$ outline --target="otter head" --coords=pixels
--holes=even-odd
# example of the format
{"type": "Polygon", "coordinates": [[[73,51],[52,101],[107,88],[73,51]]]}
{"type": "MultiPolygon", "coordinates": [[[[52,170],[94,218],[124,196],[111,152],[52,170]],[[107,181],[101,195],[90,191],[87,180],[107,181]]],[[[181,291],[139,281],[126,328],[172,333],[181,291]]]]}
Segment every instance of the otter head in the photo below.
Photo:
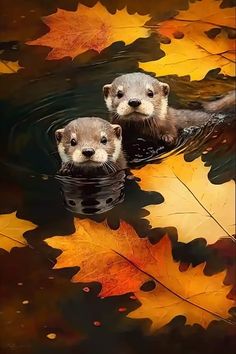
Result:
{"type": "Polygon", "coordinates": [[[121,147],[122,133],[120,125],[113,125],[106,121],[96,117],[92,117],[90,118],[79,118],[71,122],[63,129],[58,129],[55,133],[58,149],[62,162],[66,163],[70,163],[77,167],[88,168],[107,166],[112,163],[115,163],[119,157],[121,152],[121,147]]]}
{"type": "Polygon", "coordinates": [[[105,102],[110,112],[112,113],[113,121],[128,121],[132,120],[137,121],[143,121],[153,117],[162,120],[166,118],[167,111],[169,88],[168,84],[162,83],[155,78],[142,73],[132,73],[123,75],[117,78],[110,84],[105,85],[103,88],[105,102]]]}

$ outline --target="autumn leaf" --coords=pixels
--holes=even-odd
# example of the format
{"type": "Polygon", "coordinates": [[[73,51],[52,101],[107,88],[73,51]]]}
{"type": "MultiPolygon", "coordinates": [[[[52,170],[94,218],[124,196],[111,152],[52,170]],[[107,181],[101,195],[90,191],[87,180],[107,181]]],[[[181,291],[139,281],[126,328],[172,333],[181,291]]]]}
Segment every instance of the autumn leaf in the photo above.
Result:
{"type": "Polygon", "coordinates": [[[225,27],[230,27],[235,28],[235,16],[233,8],[220,8],[222,1],[220,0],[203,0],[201,1],[197,1],[190,4],[188,10],[179,11],[179,13],[175,18],[186,21],[201,21],[199,22],[209,23],[213,25],[225,27]]]}
{"type": "Polygon", "coordinates": [[[132,227],[122,221],[119,230],[111,230],[106,223],[96,223],[90,220],[81,220],[76,218],[74,221],[76,230],[74,234],[66,237],[53,237],[45,240],[50,247],[58,248],[63,251],[57,260],[56,268],[80,266],[80,271],[71,280],[75,282],[88,282],[97,281],[102,283],[103,287],[100,296],[106,296],[119,295],[138,290],[141,283],[145,281],[148,277],[141,272],[137,272],[137,267],[144,268],[149,259],[151,264],[156,261],[151,259],[150,245],[148,241],[139,239],[132,227]]]}
{"type": "Polygon", "coordinates": [[[13,213],[0,215],[0,248],[2,248],[8,251],[9,251],[14,247],[24,247],[28,244],[27,243],[23,236],[24,232],[31,230],[35,228],[35,225],[29,221],[17,218],[15,212],[13,213]]]}
{"type": "Polygon", "coordinates": [[[161,44],[161,49],[165,52],[165,56],[159,60],[139,64],[143,70],[155,72],[159,75],[179,74],[179,76],[190,75],[192,80],[200,80],[204,78],[209,70],[220,68],[220,72],[225,75],[235,76],[235,40],[228,38],[228,33],[224,26],[235,27],[234,18],[234,12],[233,8],[222,9],[219,6],[221,2],[213,0],[201,0],[190,5],[188,10],[182,11],[173,19],[162,22],[157,26],[156,31],[162,35],[171,38],[171,44],[161,44]],[[214,29],[218,31],[212,39],[206,34],[214,29]],[[205,12],[204,8],[208,8],[207,16],[204,16],[205,12]]]}
{"type": "Polygon", "coordinates": [[[110,230],[106,223],[97,223],[93,221],[75,219],[75,234],[62,237],[53,237],[46,240],[47,244],[62,251],[54,268],[59,268],[80,266],[80,271],[76,273],[72,279],[73,282],[92,282],[96,281],[101,283],[102,289],[99,295],[104,297],[134,292],[143,305],[135,312],[130,313],[130,317],[148,317],[152,319],[154,328],[162,326],[169,322],[172,318],[178,315],[185,315],[188,323],[198,323],[205,327],[214,319],[221,318],[227,318],[229,309],[233,302],[226,297],[230,290],[229,286],[222,285],[226,273],[224,272],[208,277],[203,274],[204,264],[191,268],[185,272],[180,272],[178,263],[174,262],[171,251],[171,244],[169,239],[166,235],[159,243],[153,245],[146,239],[140,239],[130,225],[122,221],[119,230],[110,230]],[[153,292],[143,293],[140,288],[144,282],[154,280],[157,287],[153,292]],[[154,314],[150,313],[155,307],[159,309],[154,314]],[[146,306],[146,302],[151,302],[151,306],[146,306]]]}
{"type": "Polygon", "coordinates": [[[157,205],[151,205],[146,207],[149,213],[145,218],[149,221],[153,228],[157,228],[176,227],[178,234],[178,240],[182,242],[189,242],[197,238],[205,238],[208,244],[212,244],[222,237],[229,237],[234,234],[235,226],[235,185],[232,180],[220,185],[215,185],[210,182],[207,177],[210,167],[206,167],[199,158],[190,163],[185,161],[183,155],[179,155],[170,157],[158,164],[148,165],[136,171],[132,172],[141,179],[140,184],[141,188],[146,191],[155,190],[162,194],[164,198],[164,203],[157,205]]]}
{"type": "Polygon", "coordinates": [[[206,328],[212,320],[227,318],[229,308],[233,306],[233,301],[227,298],[230,287],[223,284],[226,273],[222,272],[211,276],[205,276],[203,272],[205,264],[201,264],[195,267],[190,267],[187,271],[179,272],[179,263],[174,262],[172,258],[170,240],[166,237],[159,242],[155,247],[155,251],[157,255],[157,259],[155,271],[155,278],[157,281],[155,289],[149,292],[139,291],[135,293],[136,296],[141,303],[140,307],[127,316],[131,318],[150,318],[152,322],[151,330],[155,330],[167,324],[175,317],[179,315],[185,316],[186,320],[186,324],[192,325],[197,323],[206,328]]]}
{"type": "Polygon", "coordinates": [[[9,74],[16,73],[21,67],[18,62],[18,61],[15,62],[3,60],[0,60],[0,74],[9,74]]]}
{"type": "Polygon", "coordinates": [[[118,10],[115,15],[110,14],[104,6],[98,3],[92,8],[79,4],[77,10],[73,12],[60,9],[54,14],[46,17],[42,21],[50,28],[49,32],[43,36],[35,40],[27,42],[28,45],[38,45],[51,47],[52,49],[46,59],[60,59],[68,56],[73,58],[86,51],[93,50],[99,53],[116,41],[122,41],[126,44],[130,44],[140,37],[149,37],[148,28],[144,28],[144,25],[151,17],[137,14],[130,15],[126,9],[118,10]]]}

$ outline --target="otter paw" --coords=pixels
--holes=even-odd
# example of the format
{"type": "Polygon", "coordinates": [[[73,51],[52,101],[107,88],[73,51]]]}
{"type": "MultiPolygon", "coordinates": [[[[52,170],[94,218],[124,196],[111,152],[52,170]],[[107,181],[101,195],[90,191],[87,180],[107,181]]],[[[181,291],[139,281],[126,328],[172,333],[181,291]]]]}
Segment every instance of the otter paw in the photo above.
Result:
{"type": "Polygon", "coordinates": [[[161,138],[163,142],[169,145],[174,145],[176,140],[175,136],[174,136],[170,134],[163,134],[161,138]]]}
{"type": "Polygon", "coordinates": [[[59,174],[64,176],[69,175],[71,175],[71,166],[62,166],[58,172],[59,174]]]}

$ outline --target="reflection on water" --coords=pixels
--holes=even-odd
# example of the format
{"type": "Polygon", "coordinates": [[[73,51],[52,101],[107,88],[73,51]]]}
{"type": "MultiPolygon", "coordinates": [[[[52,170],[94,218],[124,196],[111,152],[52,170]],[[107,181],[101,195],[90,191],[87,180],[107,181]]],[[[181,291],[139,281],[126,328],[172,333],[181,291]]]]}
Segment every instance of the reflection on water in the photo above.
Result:
{"type": "MultiPolygon", "coordinates": [[[[57,235],[63,237],[74,233],[74,217],[100,222],[105,221],[112,230],[118,229],[121,220],[128,223],[140,237],[148,238],[154,245],[164,234],[169,234],[173,242],[173,253],[175,260],[180,260],[183,267],[206,262],[206,273],[214,274],[228,267],[228,278],[232,277],[235,255],[229,239],[220,240],[217,247],[206,246],[204,233],[189,243],[179,242],[177,225],[170,222],[159,228],[160,217],[158,210],[170,202],[161,190],[158,175],[159,164],[173,154],[183,154],[191,170],[191,162],[201,156],[201,164],[207,166],[207,176],[212,184],[222,184],[235,178],[235,138],[236,122],[232,119],[235,112],[216,116],[203,127],[192,127],[183,131],[174,150],[158,143],[149,142],[139,136],[135,141],[131,135],[123,145],[132,169],[142,168],[146,164],[156,163],[156,187],[146,188],[136,181],[127,180],[123,171],[106,177],[87,179],[57,175],[61,164],[54,136],[55,131],[78,117],[97,116],[108,119],[107,109],[104,103],[102,92],[103,85],[112,82],[118,75],[139,71],[139,63],[161,59],[164,55],[159,37],[152,34],[146,38],[138,38],[129,46],[121,39],[99,53],[90,50],[72,59],[68,57],[58,60],[45,60],[51,48],[25,45],[28,40],[44,35],[49,30],[41,18],[56,13],[58,7],[75,12],[79,0],[26,1],[20,0],[11,3],[3,0],[0,24],[0,60],[17,61],[22,68],[19,72],[0,76],[0,168],[0,210],[1,214],[17,212],[17,218],[29,220],[35,224],[35,230],[23,234],[23,240],[28,242],[31,247],[14,248],[9,253],[1,249],[1,266],[4,283],[0,313],[4,320],[0,328],[3,339],[9,347],[3,349],[4,354],[9,352],[62,354],[69,353],[117,353],[156,353],[158,347],[162,353],[177,352],[212,352],[226,344],[233,346],[231,333],[222,321],[214,321],[205,331],[200,325],[186,326],[182,316],[177,317],[155,335],[147,337],[141,329],[148,322],[139,320],[124,319],[127,313],[141,305],[137,300],[129,298],[130,294],[103,299],[98,298],[100,284],[72,284],[70,280],[75,271],[71,268],[53,270],[51,261],[60,251],[45,246],[44,239],[57,235]],[[155,224],[149,218],[153,206],[157,209],[155,224]],[[58,335],[54,341],[45,336],[53,331],[58,335]],[[26,306],[20,303],[28,299],[30,303],[26,306]],[[94,327],[94,321],[101,323],[101,327],[94,327]]],[[[175,108],[198,108],[198,104],[234,89],[234,79],[220,74],[217,68],[210,71],[202,81],[191,81],[187,76],[170,75],[158,78],[170,86],[169,104],[175,108]]],[[[187,9],[192,2],[187,0],[156,1],[102,0],[112,14],[125,7],[130,14],[146,14],[160,22],[173,16],[181,9],[187,9]]],[[[192,213],[178,217],[187,220],[186,227],[192,227],[192,213]]],[[[80,3],[92,8],[97,0],[81,0],[80,3]]],[[[175,195],[179,192],[174,189],[169,192],[173,194],[173,214],[176,203],[175,195]]],[[[230,0],[224,0],[220,5],[222,9],[234,2],[230,0]]],[[[190,212],[191,200],[186,197],[190,212]]],[[[91,257],[88,262],[93,263],[91,257]]]]}
{"type": "Polygon", "coordinates": [[[111,174],[105,177],[85,178],[55,175],[55,178],[59,181],[63,195],[66,209],[76,215],[81,214],[90,215],[103,213],[108,211],[114,207],[119,203],[122,203],[124,199],[124,195],[125,171],[120,171],[114,174],[111,174]]]}

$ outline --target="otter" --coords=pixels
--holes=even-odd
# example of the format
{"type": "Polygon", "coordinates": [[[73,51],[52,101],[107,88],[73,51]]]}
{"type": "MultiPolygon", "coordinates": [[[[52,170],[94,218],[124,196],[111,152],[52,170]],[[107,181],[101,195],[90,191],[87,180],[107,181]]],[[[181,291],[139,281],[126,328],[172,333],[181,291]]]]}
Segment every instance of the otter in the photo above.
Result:
{"type": "Polygon", "coordinates": [[[126,169],[126,161],[122,149],[122,129],[119,125],[110,123],[98,117],[84,117],[73,120],[63,128],[56,130],[55,134],[58,150],[62,163],[59,173],[63,175],[71,175],[92,177],[96,177],[102,175],[106,175],[126,169]]]}
{"type": "Polygon", "coordinates": [[[179,132],[183,129],[192,126],[200,126],[206,123],[216,112],[233,105],[235,98],[235,91],[229,93],[225,97],[214,102],[208,102],[204,104],[202,110],[175,109],[168,106],[168,97],[170,90],[169,85],[160,81],[152,76],[142,73],[131,73],[119,76],[110,84],[106,84],[103,88],[104,98],[108,109],[111,115],[111,123],[118,123],[124,128],[124,132],[128,138],[131,134],[151,140],[156,141],[157,139],[168,145],[175,145],[179,132]]]}

